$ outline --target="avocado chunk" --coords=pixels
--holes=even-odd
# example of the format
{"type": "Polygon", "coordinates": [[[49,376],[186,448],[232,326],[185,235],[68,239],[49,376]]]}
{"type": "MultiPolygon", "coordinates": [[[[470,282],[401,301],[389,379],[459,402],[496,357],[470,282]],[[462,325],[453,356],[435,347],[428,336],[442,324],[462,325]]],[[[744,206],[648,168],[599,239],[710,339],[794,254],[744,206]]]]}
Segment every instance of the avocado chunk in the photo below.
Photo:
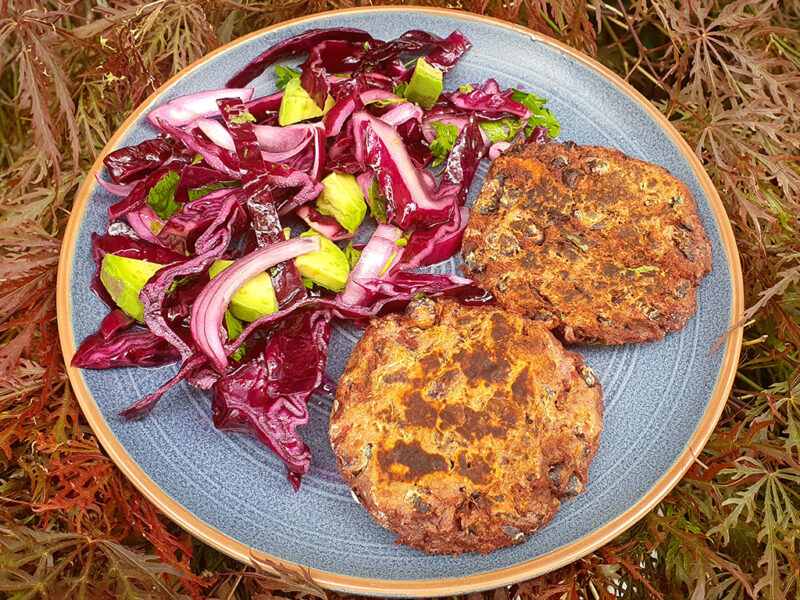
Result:
{"type": "Polygon", "coordinates": [[[425,109],[429,109],[433,107],[443,89],[443,72],[427,63],[421,56],[417,61],[416,66],[405,93],[405,98],[410,101],[415,103],[425,109]]]}
{"type": "Polygon", "coordinates": [[[112,254],[106,254],[101,261],[100,279],[109,294],[116,304],[126,313],[137,320],[143,323],[143,306],[139,299],[139,295],[143,287],[147,282],[163,265],[136,259],[119,256],[112,254]]]}
{"type": "Polygon", "coordinates": [[[279,109],[278,121],[280,126],[284,126],[294,124],[309,119],[324,116],[334,104],[333,98],[329,95],[326,100],[324,109],[320,109],[311,97],[301,86],[300,77],[293,77],[287,82],[279,109]]]}
{"type": "MultiPolygon", "coordinates": [[[[231,314],[230,310],[226,310],[224,314],[224,321],[228,336],[228,341],[230,342],[236,340],[242,333],[244,328],[241,321],[231,314]]],[[[231,356],[232,359],[238,362],[244,357],[246,350],[246,346],[243,342],[231,356]]]]}
{"type": "Polygon", "coordinates": [[[299,237],[320,236],[321,250],[307,253],[296,258],[294,262],[300,275],[327,289],[338,292],[345,288],[349,273],[349,261],[340,248],[313,230],[304,233],[299,237]]]}
{"type": "MultiPolygon", "coordinates": [[[[233,297],[230,302],[229,309],[233,316],[244,321],[252,322],[277,310],[277,301],[270,276],[267,272],[262,272],[246,283],[233,297]]],[[[227,260],[218,260],[213,263],[209,269],[209,275],[212,279],[234,262],[227,260]]]]}
{"type": "Polygon", "coordinates": [[[333,172],[320,181],[324,188],[316,200],[317,209],[321,214],[333,216],[349,233],[355,233],[365,217],[367,206],[362,191],[353,174],[333,172]]]}

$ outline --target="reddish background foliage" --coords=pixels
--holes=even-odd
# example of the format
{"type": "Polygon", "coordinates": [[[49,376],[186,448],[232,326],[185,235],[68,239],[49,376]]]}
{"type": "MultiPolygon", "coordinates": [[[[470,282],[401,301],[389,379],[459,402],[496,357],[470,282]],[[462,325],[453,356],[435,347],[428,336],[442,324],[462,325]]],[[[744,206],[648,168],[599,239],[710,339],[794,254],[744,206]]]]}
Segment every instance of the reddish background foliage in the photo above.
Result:
{"type": "MultiPolygon", "coordinates": [[[[82,417],[65,376],[55,325],[55,277],[62,235],[77,186],[111,134],[138,103],[174,73],[216,47],[240,35],[294,16],[361,4],[354,1],[293,0],[263,3],[227,0],[110,1],[99,6],[85,0],[0,0],[0,329],[0,590],[12,598],[323,598],[327,594],[300,574],[270,571],[270,564],[247,569],[198,541],[156,512],[106,457],[82,417]]],[[[800,364],[796,348],[800,342],[800,222],[800,121],[796,118],[800,96],[800,2],[772,0],[464,0],[414,3],[458,8],[518,23],[557,38],[603,61],[655,102],[693,146],[720,191],[736,233],[742,258],[749,309],[745,317],[745,345],[735,386],[715,435],[683,481],[646,517],[618,539],[581,560],[538,579],[469,597],[545,599],[798,597],[800,506],[800,364]]]]}

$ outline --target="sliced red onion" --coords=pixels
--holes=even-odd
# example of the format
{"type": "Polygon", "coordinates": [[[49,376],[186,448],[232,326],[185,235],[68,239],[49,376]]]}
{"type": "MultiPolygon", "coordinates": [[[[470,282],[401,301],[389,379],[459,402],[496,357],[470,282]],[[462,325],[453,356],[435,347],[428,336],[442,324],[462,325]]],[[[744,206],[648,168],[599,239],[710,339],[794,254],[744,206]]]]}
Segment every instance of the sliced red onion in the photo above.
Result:
{"type": "Polygon", "coordinates": [[[221,98],[238,98],[244,102],[248,101],[253,97],[254,88],[224,88],[222,89],[205,91],[194,94],[183,96],[167,102],[150,111],[147,116],[151,123],[158,127],[159,119],[166,121],[176,127],[184,126],[200,118],[220,114],[216,101],[221,98]]]}
{"type": "MultiPolygon", "coordinates": [[[[265,125],[255,125],[254,129],[259,145],[262,149],[261,154],[265,161],[275,163],[283,162],[296,155],[304,149],[312,138],[316,129],[307,126],[299,127],[277,127],[265,125]]],[[[194,121],[193,125],[200,129],[212,142],[226,150],[235,151],[235,145],[232,137],[225,126],[217,120],[201,118],[194,121]]]]}
{"type": "Polygon", "coordinates": [[[422,123],[422,131],[426,141],[430,142],[436,139],[437,135],[432,123],[436,122],[455,125],[460,133],[469,121],[469,117],[452,114],[429,112],[425,117],[422,123]]]}
{"type": "Polygon", "coordinates": [[[280,153],[289,151],[295,149],[297,151],[304,146],[313,131],[318,127],[305,125],[279,127],[281,126],[254,125],[254,130],[261,149],[269,153],[280,153]]]}
{"type": "Polygon", "coordinates": [[[320,250],[321,246],[319,238],[318,237],[297,238],[263,247],[241,258],[210,281],[198,296],[193,306],[190,319],[192,337],[200,350],[220,372],[224,371],[228,364],[224,346],[220,334],[223,327],[224,313],[234,295],[249,281],[260,273],[278,264],[306,253],[320,250]]]}
{"type": "Polygon", "coordinates": [[[336,297],[345,305],[363,305],[369,298],[371,294],[361,284],[361,280],[370,280],[378,278],[384,273],[391,270],[392,266],[398,263],[403,253],[403,248],[395,244],[403,236],[403,232],[398,228],[391,225],[380,223],[363,251],[358,262],[350,274],[345,290],[336,297]]]}
{"type": "Polygon", "coordinates": [[[503,152],[512,145],[511,142],[505,141],[501,141],[495,143],[490,146],[488,155],[490,160],[493,160],[499,156],[503,152]]]}
{"type": "Polygon", "coordinates": [[[392,100],[399,100],[400,96],[385,90],[375,88],[377,89],[370,89],[363,92],[359,95],[361,102],[365,105],[374,102],[392,100]]]}
{"type": "Polygon", "coordinates": [[[192,129],[197,129],[192,122],[186,131],[174,126],[166,120],[159,120],[156,125],[157,127],[179,139],[184,145],[194,152],[201,155],[206,162],[210,167],[227,175],[233,179],[241,179],[240,172],[228,166],[218,153],[228,151],[223,148],[202,142],[191,133],[192,129]]]}
{"type": "Polygon", "coordinates": [[[362,192],[363,196],[369,204],[370,193],[370,189],[374,180],[374,175],[371,171],[367,171],[356,176],[356,181],[360,188],[362,192]]]}
{"type": "Polygon", "coordinates": [[[323,215],[313,206],[307,204],[298,208],[295,213],[299,217],[310,227],[332,242],[355,238],[356,233],[350,233],[345,229],[341,225],[334,217],[327,215],[323,215]]]}
{"type": "Polygon", "coordinates": [[[380,119],[395,128],[401,124],[412,119],[421,121],[424,113],[422,109],[417,105],[410,102],[404,102],[398,104],[393,108],[381,116],[380,119]]]}
{"type": "Polygon", "coordinates": [[[321,178],[325,160],[326,138],[322,129],[315,127],[313,131],[313,136],[312,140],[313,148],[313,163],[312,167],[309,171],[309,175],[318,182],[321,178]]]}
{"type": "Polygon", "coordinates": [[[99,174],[95,174],[96,180],[100,186],[114,195],[122,197],[127,197],[140,180],[136,180],[125,184],[117,184],[103,180],[99,174]]]}
{"type": "Polygon", "coordinates": [[[225,126],[217,120],[206,118],[198,118],[192,124],[200,129],[213,143],[231,152],[235,151],[235,146],[233,139],[225,126]]]}
{"type": "Polygon", "coordinates": [[[354,121],[363,120],[367,122],[365,141],[365,163],[375,171],[381,192],[389,201],[387,205],[387,213],[390,219],[394,219],[399,226],[407,229],[415,225],[430,225],[444,222],[453,208],[446,198],[441,201],[428,192],[422,182],[420,170],[415,167],[400,136],[394,128],[381,120],[370,116],[364,112],[359,112],[353,115],[354,121]]]}
{"type": "Polygon", "coordinates": [[[280,163],[288,160],[295,156],[299,153],[307,146],[308,142],[314,138],[314,135],[309,135],[304,143],[290,150],[282,152],[270,152],[262,151],[261,153],[264,160],[271,163],[280,163]]]}
{"type": "Polygon", "coordinates": [[[278,111],[284,94],[282,90],[270,95],[254,99],[245,103],[246,108],[259,122],[269,113],[278,111]]]}
{"type": "Polygon", "coordinates": [[[153,229],[153,223],[157,224],[158,231],[164,226],[165,222],[159,218],[150,206],[145,206],[129,212],[125,215],[129,224],[139,238],[145,241],[158,245],[163,245],[156,236],[156,233],[153,229]]]}
{"type": "Polygon", "coordinates": [[[427,170],[422,169],[419,171],[420,177],[420,182],[429,194],[433,194],[436,192],[437,184],[434,176],[431,172],[427,170]]]}

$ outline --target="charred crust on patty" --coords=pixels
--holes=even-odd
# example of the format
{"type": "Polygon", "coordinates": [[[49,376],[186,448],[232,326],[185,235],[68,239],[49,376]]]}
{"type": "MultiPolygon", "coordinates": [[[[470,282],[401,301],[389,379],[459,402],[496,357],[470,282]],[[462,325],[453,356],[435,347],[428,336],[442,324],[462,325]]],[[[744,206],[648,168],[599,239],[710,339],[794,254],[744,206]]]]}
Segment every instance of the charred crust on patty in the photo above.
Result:
{"type": "Polygon", "coordinates": [[[466,228],[462,249],[464,273],[493,294],[503,307],[543,323],[565,342],[617,344],[658,340],[667,332],[681,329],[696,310],[697,288],[703,276],[711,271],[712,259],[709,244],[689,188],[663,168],[608,148],[552,142],[541,144],[517,144],[493,161],[466,228]]]}
{"type": "Polygon", "coordinates": [[[424,551],[451,554],[489,551],[520,543],[552,519],[562,502],[583,491],[602,426],[602,387],[579,355],[569,351],[541,324],[495,307],[463,306],[452,300],[412,302],[405,315],[391,315],[372,320],[352,353],[336,393],[338,408],[331,416],[330,437],[343,477],[366,510],[383,526],[398,534],[398,542],[424,551]]]}

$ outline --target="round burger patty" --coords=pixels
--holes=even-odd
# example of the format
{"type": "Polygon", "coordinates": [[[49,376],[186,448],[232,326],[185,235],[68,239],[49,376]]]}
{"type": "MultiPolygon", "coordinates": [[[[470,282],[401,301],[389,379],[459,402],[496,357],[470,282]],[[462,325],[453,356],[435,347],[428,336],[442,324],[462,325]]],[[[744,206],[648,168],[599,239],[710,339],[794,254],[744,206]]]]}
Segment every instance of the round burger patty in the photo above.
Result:
{"type": "Polygon", "coordinates": [[[494,160],[471,214],[462,245],[463,272],[497,297],[502,306],[543,323],[567,343],[599,342],[610,344],[659,340],[665,332],[682,329],[696,310],[697,287],[712,265],[710,245],[696,211],[696,203],[687,186],[662,168],[608,148],[549,142],[514,146],[494,160]]]}
{"type": "Polygon", "coordinates": [[[543,325],[493,307],[468,307],[451,300],[435,302],[425,298],[411,303],[405,315],[392,315],[373,320],[352,353],[338,387],[331,418],[330,437],[342,473],[357,499],[381,525],[399,535],[398,542],[424,551],[453,554],[473,551],[483,553],[520,542],[552,519],[562,502],[583,491],[589,465],[596,451],[602,424],[602,387],[578,354],[567,351],[543,325]]]}

